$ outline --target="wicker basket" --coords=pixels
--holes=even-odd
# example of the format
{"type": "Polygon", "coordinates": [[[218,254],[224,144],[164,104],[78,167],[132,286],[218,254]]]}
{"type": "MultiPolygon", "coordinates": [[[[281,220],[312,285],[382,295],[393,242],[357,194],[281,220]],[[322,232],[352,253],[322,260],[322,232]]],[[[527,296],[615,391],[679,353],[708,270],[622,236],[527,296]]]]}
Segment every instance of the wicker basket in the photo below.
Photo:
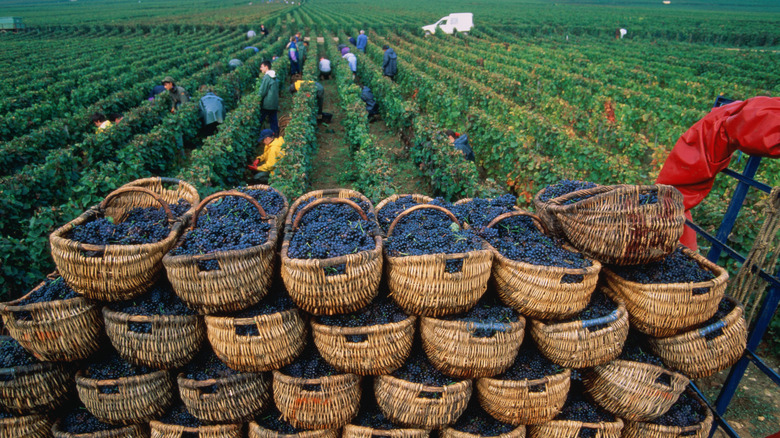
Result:
{"type": "MultiPolygon", "coordinates": [[[[28,294],[16,300],[0,304],[0,312],[5,326],[12,337],[37,358],[42,361],[55,361],[68,362],[85,358],[98,349],[103,323],[98,305],[82,297],[21,305],[19,303],[44,285],[43,281],[28,294]],[[28,314],[29,318],[19,318],[18,313],[28,314]]],[[[50,278],[59,277],[55,274],[50,274],[50,278]]]]}
{"type": "Polygon", "coordinates": [[[503,372],[513,363],[523,340],[525,329],[525,319],[520,315],[518,321],[506,323],[483,323],[454,320],[445,320],[426,317],[421,318],[420,332],[423,346],[427,356],[433,365],[443,373],[458,378],[473,378],[494,376],[503,372]],[[488,337],[478,337],[473,334],[478,329],[492,330],[493,334],[488,337]]]}
{"type": "MultiPolygon", "coordinates": [[[[286,232],[281,252],[282,278],[291,298],[304,311],[317,315],[326,315],[350,313],[368,305],[377,295],[382,272],[382,239],[379,235],[374,235],[375,249],[326,259],[293,259],[288,256],[289,247],[293,235],[298,228],[302,217],[318,205],[325,203],[340,203],[348,205],[355,209],[363,219],[367,221],[367,216],[357,204],[343,197],[317,199],[304,207],[291,219],[292,214],[288,214],[286,232]],[[345,273],[336,275],[327,275],[327,270],[338,266],[345,266],[345,273]]],[[[297,206],[304,200],[314,197],[312,192],[298,199],[293,205],[289,212],[295,212],[297,206]]]]}
{"type": "Polygon", "coordinates": [[[157,418],[163,414],[172,401],[173,382],[167,370],[159,370],[147,374],[116,379],[98,380],[83,376],[83,371],[76,372],[76,385],[80,399],[91,413],[101,421],[113,424],[130,424],[144,422],[157,418]]]}
{"type": "MultiPolygon", "coordinates": [[[[394,202],[403,197],[410,196],[415,203],[420,204],[426,204],[430,203],[433,199],[432,197],[420,194],[395,194],[397,195],[392,195],[384,199],[377,204],[375,209],[377,214],[377,220],[379,223],[379,214],[382,209],[388,204],[394,202]]],[[[384,231],[386,231],[382,224],[379,224],[381,229],[384,231]]],[[[386,225],[389,226],[390,222],[386,225]]]]}
{"type": "Polygon", "coordinates": [[[312,331],[315,345],[325,360],[340,371],[362,375],[377,375],[388,374],[403,365],[411,350],[415,327],[416,317],[412,316],[398,322],[362,327],[343,327],[321,324],[311,319],[312,331]],[[352,340],[354,336],[359,337],[359,341],[352,340]]]}
{"type": "Polygon", "coordinates": [[[249,423],[249,428],[248,437],[251,438],[339,438],[340,434],[338,429],[310,430],[300,432],[296,434],[283,434],[273,430],[267,429],[259,425],[257,422],[254,421],[249,423]]]}
{"type": "Polygon", "coordinates": [[[48,436],[53,436],[55,438],[149,438],[150,435],[146,424],[136,424],[117,427],[117,428],[105,431],[99,431],[91,433],[84,433],[76,434],[63,431],[60,426],[60,422],[59,419],[49,431],[53,435],[45,435],[48,436]]]}
{"type": "Polygon", "coordinates": [[[50,418],[44,415],[34,414],[33,415],[17,416],[0,419],[0,438],[47,438],[51,436],[51,429],[53,422],[50,418]]]}
{"type": "MultiPolygon", "coordinates": [[[[439,430],[439,438],[487,438],[487,436],[463,432],[450,427],[446,427],[439,430]]],[[[509,432],[498,435],[491,435],[491,437],[500,438],[526,438],[526,426],[521,425],[509,432]]]]}
{"type": "Polygon", "coordinates": [[[137,365],[143,365],[159,369],[167,369],[180,367],[191,361],[198,351],[205,337],[205,326],[201,316],[193,315],[135,315],[111,310],[106,305],[103,309],[106,331],[114,347],[125,360],[137,365]],[[133,330],[133,323],[139,323],[148,324],[151,328],[149,334],[133,330]]]}
{"type": "Polygon", "coordinates": [[[73,290],[91,299],[103,301],[117,301],[129,299],[142,294],[156,281],[162,270],[162,258],[173,246],[185,226],[180,220],[175,220],[167,204],[157,195],[146,189],[138,187],[124,187],[113,192],[106,197],[97,208],[91,208],[75,219],[54,231],[50,236],[51,252],[58,271],[73,290]],[[114,211],[112,218],[121,221],[123,215],[135,205],[126,202],[124,209],[110,209],[114,201],[126,198],[139,199],[138,193],[142,193],[156,200],[158,204],[162,205],[172,225],[171,230],[166,238],[154,243],[134,245],[92,245],[73,241],[67,237],[75,225],[82,225],[94,219],[100,218],[109,211],[114,211]]]}
{"type": "MultiPolygon", "coordinates": [[[[598,261],[590,259],[591,266],[583,268],[571,268],[537,265],[510,259],[504,256],[490,244],[485,243],[493,254],[493,276],[497,292],[503,301],[524,315],[537,319],[563,319],[578,313],[587,306],[598,281],[601,265],[598,261]],[[567,281],[571,278],[582,278],[576,282],[567,281]]],[[[537,216],[523,211],[517,211],[499,215],[486,226],[491,228],[506,218],[521,216],[529,216],[535,221],[539,230],[546,234],[546,228],[537,216]]]]}
{"type": "Polygon", "coordinates": [[[397,428],[385,430],[351,424],[344,426],[341,437],[344,438],[426,438],[430,436],[430,431],[425,429],[397,428]]]}
{"type": "Polygon", "coordinates": [[[342,374],[322,377],[315,379],[306,379],[288,376],[277,370],[273,370],[273,395],[275,404],[286,421],[296,428],[315,429],[337,429],[347,424],[354,418],[358,411],[361,397],[361,377],[354,374],[342,374]]]}
{"type": "Polygon", "coordinates": [[[52,362],[42,362],[30,365],[7,368],[0,368],[0,403],[6,410],[19,413],[42,413],[50,411],[60,405],[65,398],[72,380],[72,373],[66,369],[63,365],[52,362]]]}
{"type": "Polygon", "coordinates": [[[581,430],[588,429],[595,430],[595,438],[620,438],[624,424],[620,418],[616,418],[614,422],[586,423],[569,420],[553,420],[546,423],[528,426],[528,438],[576,438],[580,437],[581,430]]]}
{"type": "Polygon", "coordinates": [[[569,392],[571,371],[568,369],[560,373],[533,380],[502,380],[491,378],[481,378],[477,380],[476,385],[478,399],[483,409],[496,419],[502,422],[517,425],[523,424],[528,425],[544,423],[551,420],[561,409],[565,403],[569,392]]]}
{"type": "Polygon", "coordinates": [[[645,263],[663,258],[674,250],[683,231],[685,219],[682,194],[674,187],[666,185],[640,186],[629,185],[603,186],[578,191],[550,200],[544,208],[554,217],[553,228],[559,225],[567,239],[577,248],[603,263],[627,265],[645,263]],[[641,197],[653,191],[657,191],[657,203],[641,205],[641,197]],[[567,200],[588,195],[592,196],[569,205],[564,205],[567,200]]]}
{"type": "Polygon", "coordinates": [[[626,420],[622,434],[622,438],[678,438],[682,437],[699,438],[705,438],[709,436],[713,421],[713,416],[711,411],[700,397],[691,390],[690,395],[700,402],[706,413],[703,421],[694,425],[685,427],[665,426],[651,423],[637,422],[626,420]]]}
{"type": "Polygon", "coordinates": [[[181,438],[185,433],[188,436],[196,436],[200,438],[243,438],[242,434],[243,424],[229,424],[207,425],[196,427],[189,427],[177,425],[166,424],[159,421],[150,421],[151,438],[181,438]]]}
{"type": "Polygon", "coordinates": [[[649,337],[648,341],[653,352],[662,359],[665,365],[679,371],[692,379],[706,377],[731,366],[739,360],[746,346],[747,330],[743,307],[727,295],[723,300],[730,300],[734,305],[733,310],[720,320],[707,326],[684,332],[678,335],[665,338],[655,338],[649,337]],[[713,337],[708,339],[709,334],[713,337]]]}
{"type": "Polygon", "coordinates": [[[473,389],[471,380],[465,380],[446,386],[429,386],[400,379],[390,375],[375,376],[374,385],[374,390],[377,402],[383,414],[392,422],[411,427],[429,429],[443,426],[454,423],[466,409],[473,389]]]}
{"type": "MultiPolygon", "coordinates": [[[[477,303],[487,289],[487,282],[490,277],[492,254],[483,242],[483,249],[464,253],[447,254],[441,253],[415,256],[395,257],[386,254],[387,281],[391,296],[406,313],[422,316],[434,317],[455,314],[467,311],[477,303]],[[462,268],[460,272],[450,273],[446,272],[446,265],[449,260],[462,260],[462,268]]],[[[416,210],[423,209],[433,209],[445,213],[455,223],[460,225],[460,221],[450,212],[442,207],[428,204],[422,204],[410,208],[398,215],[388,229],[387,236],[391,236],[399,220],[416,210]]]]}
{"type": "MultiPolygon", "coordinates": [[[[193,214],[196,207],[200,201],[200,197],[195,187],[184,181],[175,178],[163,177],[151,177],[133,181],[122,186],[123,187],[140,187],[151,191],[158,195],[169,205],[178,203],[180,199],[187,201],[191,207],[182,217],[182,222],[187,223],[193,214]]],[[[140,194],[133,198],[122,198],[113,203],[111,207],[123,212],[135,207],[147,208],[157,206],[154,200],[140,194]]],[[[108,209],[109,216],[114,216],[112,211],[108,209]]]]}
{"type": "Polygon", "coordinates": [[[267,407],[270,400],[270,379],[262,373],[238,373],[226,377],[204,380],[187,379],[182,373],[177,377],[180,396],[189,413],[200,420],[221,423],[240,423],[253,418],[267,407]]]}
{"type": "MultiPolygon", "coordinates": [[[[564,237],[564,231],[554,214],[549,211],[549,207],[551,200],[546,201],[542,201],[541,198],[549,187],[546,187],[537,192],[532,201],[536,213],[543,222],[548,230],[554,235],[560,237],[564,237]]],[[[571,193],[580,193],[581,189],[576,191],[571,193]]],[[[598,184],[596,187],[600,187],[598,184]]]]}
{"type": "Polygon", "coordinates": [[[646,421],[654,419],[664,414],[677,400],[689,383],[689,379],[684,375],[650,364],[618,359],[607,364],[594,367],[586,372],[583,379],[588,392],[599,405],[608,411],[625,419],[636,421],[646,421]]]}
{"type": "Polygon", "coordinates": [[[216,355],[232,369],[244,372],[255,372],[268,371],[280,368],[292,362],[305,349],[306,325],[298,309],[289,309],[284,311],[270,314],[260,315],[250,318],[241,318],[210,316],[205,317],[208,338],[216,355]],[[243,336],[236,333],[236,327],[254,325],[258,331],[258,335],[243,336]]]}
{"type": "Polygon", "coordinates": [[[708,281],[692,283],[644,284],[627,281],[606,267],[604,271],[606,283],[611,291],[625,302],[630,318],[631,325],[644,333],[657,337],[671,336],[685,329],[704,322],[715,314],[719,303],[724,296],[728,275],[726,270],[688,248],[682,247],[683,253],[694,259],[702,267],[712,272],[715,278],[708,281]]]}
{"type": "Polygon", "coordinates": [[[607,316],[592,319],[557,323],[548,323],[531,319],[530,332],[540,351],[551,361],[561,366],[569,368],[583,368],[596,366],[610,362],[619,356],[628,335],[629,327],[629,317],[624,304],[618,299],[618,308],[607,316]]]}

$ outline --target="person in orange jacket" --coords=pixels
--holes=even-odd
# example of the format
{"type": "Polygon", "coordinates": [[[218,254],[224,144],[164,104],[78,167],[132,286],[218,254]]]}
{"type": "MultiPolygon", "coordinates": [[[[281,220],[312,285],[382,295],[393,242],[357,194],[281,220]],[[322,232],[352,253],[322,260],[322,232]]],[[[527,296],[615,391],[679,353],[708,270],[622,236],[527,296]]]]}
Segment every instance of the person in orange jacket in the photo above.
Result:
{"type": "Polygon", "coordinates": [[[255,181],[262,184],[268,184],[269,178],[273,173],[273,170],[276,163],[284,154],[282,148],[284,141],[282,137],[275,138],[273,131],[270,129],[265,129],[261,131],[258,142],[264,146],[264,151],[262,155],[258,156],[252,164],[247,166],[250,169],[257,172],[254,177],[255,181]]]}

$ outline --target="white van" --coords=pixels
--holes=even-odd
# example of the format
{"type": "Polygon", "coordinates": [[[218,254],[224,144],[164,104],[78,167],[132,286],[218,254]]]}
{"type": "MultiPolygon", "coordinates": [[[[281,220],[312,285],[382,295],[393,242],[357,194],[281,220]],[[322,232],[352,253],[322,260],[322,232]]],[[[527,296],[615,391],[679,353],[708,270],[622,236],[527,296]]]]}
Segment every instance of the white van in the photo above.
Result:
{"type": "Polygon", "coordinates": [[[434,34],[439,27],[444,32],[451,35],[455,31],[463,33],[468,33],[473,27],[473,13],[454,13],[440,19],[436,23],[421,27],[428,34],[434,34]]]}

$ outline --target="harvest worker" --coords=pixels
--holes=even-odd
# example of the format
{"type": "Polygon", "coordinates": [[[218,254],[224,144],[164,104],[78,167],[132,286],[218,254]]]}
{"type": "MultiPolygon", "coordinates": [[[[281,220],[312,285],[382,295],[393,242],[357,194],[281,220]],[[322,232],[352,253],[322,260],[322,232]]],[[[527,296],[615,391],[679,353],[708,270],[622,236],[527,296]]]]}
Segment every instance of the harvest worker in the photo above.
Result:
{"type": "Polygon", "coordinates": [[[160,94],[167,89],[162,85],[155,85],[150,92],[148,99],[150,101],[154,100],[156,96],[160,94]]]}
{"type": "Polygon", "coordinates": [[[261,24],[260,29],[260,33],[261,31],[262,35],[267,36],[269,32],[265,26],[263,25],[265,24],[261,24]]]}
{"type": "Polygon", "coordinates": [[[263,147],[264,151],[262,155],[258,156],[252,164],[247,166],[250,169],[257,172],[253,179],[262,184],[267,184],[270,177],[273,173],[276,162],[284,155],[282,148],[284,141],[282,137],[276,137],[271,129],[265,129],[261,131],[258,141],[263,147]]]}
{"type": "Polygon", "coordinates": [[[319,63],[320,78],[326,80],[330,79],[331,69],[331,64],[330,60],[322,56],[319,63]]]}
{"type": "Polygon", "coordinates": [[[291,94],[296,93],[300,88],[302,84],[309,84],[313,82],[315,86],[316,90],[316,94],[318,111],[318,116],[321,116],[323,112],[324,90],[323,86],[318,82],[298,80],[291,84],[289,90],[291,94]]]}
{"type": "Polygon", "coordinates": [[[106,117],[112,124],[116,124],[119,122],[123,119],[123,115],[120,113],[109,113],[106,117]]]}
{"type": "Polygon", "coordinates": [[[103,113],[94,113],[90,118],[91,121],[97,128],[96,132],[104,132],[107,128],[111,128],[112,124],[106,117],[103,113]]]}
{"type": "Polygon", "coordinates": [[[228,62],[229,69],[234,70],[243,65],[243,63],[240,59],[234,58],[228,62]]]}
{"type": "Polygon", "coordinates": [[[469,144],[467,135],[463,134],[459,134],[451,130],[447,130],[443,133],[447,136],[449,142],[457,149],[460,150],[463,155],[464,159],[474,162],[475,158],[473,151],[469,144]]]}
{"type": "Polygon", "coordinates": [[[356,45],[357,49],[364,53],[366,49],[367,45],[367,37],[364,30],[360,30],[357,39],[357,43],[356,45]]]}
{"type": "Polygon", "coordinates": [[[397,56],[393,49],[387,45],[383,46],[384,53],[382,67],[383,71],[383,75],[389,77],[392,81],[394,78],[397,73],[397,56]]]}
{"type": "Polygon", "coordinates": [[[348,62],[349,67],[353,74],[353,78],[356,74],[357,66],[357,59],[355,55],[351,53],[349,48],[347,46],[341,50],[342,58],[348,62]]]}
{"type": "Polygon", "coordinates": [[[366,109],[368,113],[370,121],[374,121],[379,112],[377,103],[370,88],[364,85],[361,91],[361,98],[366,105],[366,109]]]}
{"type": "Polygon", "coordinates": [[[189,101],[189,97],[187,93],[182,86],[176,86],[174,79],[168,76],[163,79],[162,84],[169,93],[172,100],[172,104],[171,113],[175,113],[176,109],[181,105],[189,101]]]}
{"type": "Polygon", "coordinates": [[[300,72],[299,59],[299,55],[296,42],[295,41],[295,37],[291,37],[288,46],[288,55],[290,62],[290,75],[292,76],[300,72]]]}
{"type": "Polygon", "coordinates": [[[206,86],[202,86],[200,90],[202,92],[206,91],[206,94],[202,96],[199,102],[199,112],[203,126],[201,131],[204,136],[211,136],[216,130],[218,125],[224,122],[224,107],[223,100],[214,93],[212,89],[206,86]]]}
{"type": "Polygon", "coordinates": [[[260,125],[262,125],[266,118],[269,118],[270,127],[275,136],[279,134],[278,116],[279,100],[279,85],[275,71],[271,69],[271,62],[266,60],[261,63],[260,70],[264,75],[259,90],[259,94],[262,100],[261,107],[261,114],[260,125]]]}
{"type": "Polygon", "coordinates": [[[303,41],[299,46],[300,64],[300,68],[302,72],[302,67],[304,64],[306,60],[309,43],[308,41],[303,41]]]}

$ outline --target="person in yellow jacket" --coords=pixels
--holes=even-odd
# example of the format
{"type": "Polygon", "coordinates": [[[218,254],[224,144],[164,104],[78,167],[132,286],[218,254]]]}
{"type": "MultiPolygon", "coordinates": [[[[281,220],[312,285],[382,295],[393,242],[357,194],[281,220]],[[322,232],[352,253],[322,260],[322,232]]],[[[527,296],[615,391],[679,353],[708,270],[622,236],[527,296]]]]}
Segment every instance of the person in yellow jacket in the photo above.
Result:
{"type": "Polygon", "coordinates": [[[260,132],[259,143],[264,145],[264,151],[262,155],[258,156],[255,160],[248,168],[257,172],[253,179],[260,184],[268,184],[269,178],[273,173],[273,170],[276,163],[284,154],[282,148],[284,141],[282,137],[275,138],[272,129],[265,129],[260,132]]]}

